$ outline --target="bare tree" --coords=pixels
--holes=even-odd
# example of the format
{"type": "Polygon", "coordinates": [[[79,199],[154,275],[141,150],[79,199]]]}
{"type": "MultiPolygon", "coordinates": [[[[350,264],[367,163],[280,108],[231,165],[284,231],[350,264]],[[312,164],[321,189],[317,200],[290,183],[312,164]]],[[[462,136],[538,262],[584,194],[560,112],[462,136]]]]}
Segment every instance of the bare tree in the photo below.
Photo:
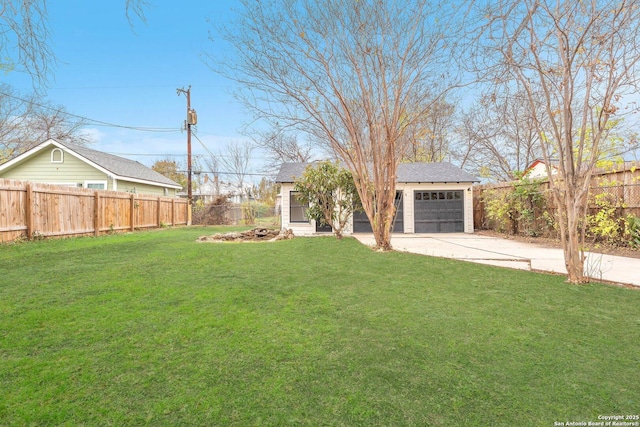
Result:
{"type": "MultiPolygon", "coordinates": [[[[0,6],[0,71],[8,72],[13,71],[28,73],[31,77],[34,89],[39,92],[47,86],[52,70],[56,64],[56,57],[51,45],[51,29],[48,19],[47,0],[3,0],[0,6]]],[[[125,0],[126,16],[133,28],[132,19],[134,15],[145,22],[144,10],[149,6],[145,0],[125,0]]]]}
{"type": "Polygon", "coordinates": [[[3,84],[0,88],[0,162],[3,162],[22,153],[51,138],[61,141],[84,145],[90,142],[90,138],[81,131],[84,122],[69,115],[63,107],[55,107],[48,104],[36,103],[36,96],[18,96],[11,87],[3,84]]]}
{"type": "Polygon", "coordinates": [[[539,137],[542,155],[546,161],[552,194],[558,207],[557,216],[569,282],[578,284],[588,280],[584,273],[585,253],[581,250],[584,240],[586,208],[591,175],[612,127],[621,116],[623,97],[638,86],[638,62],[640,58],[640,3],[632,0],[567,0],[563,1],[527,0],[516,2],[504,0],[490,3],[482,12],[486,25],[479,41],[482,49],[477,56],[494,67],[489,69],[494,80],[517,85],[523,92],[533,114],[534,124],[539,137]],[[553,155],[559,160],[557,174],[551,174],[550,161],[553,155]]]}
{"type": "Polygon", "coordinates": [[[454,105],[442,99],[438,100],[428,109],[428,113],[419,121],[414,122],[411,127],[407,129],[406,137],[409,139],[408,148],[402,157],[402,161],[407,162],[442,162],[449,153],[450,147],[450,135],[454,129],[453,122],[455,110],[454,105]]]}
{"type": "Polygon", "coordinates": [[[145,0],[125,0],[125,10],[126,16],[132,29],[134,28],[133,20],[134,16],[135,16],[143,22],[146,22],[145,10],[149,7],[150,3],[145,0]]]}
{"type": "Polygon", "coordinates": [[[31,75],[35,88],[46,85],[51,69],[56,64],[55,56],[50,46],[50,39],[51,33],[48,22],[46,0],[14,0],[12,1],[3,1],[0,11],[0,58],[2,58],[0,69],[6,72],[12,71],[25,72],[31,75]]]}
{"type": "Polygon", "coordinates": [[[220,175],[220,163],[218,157],[212,153],[208,156],[203,157],[203,161],[206,172],[206,174],[212,174],[213,176],[214,195],[220,195],[220,183],[219,179],[220,175]]]}
{"type": "Polygon", "coordinates": [[[475,105],[463,112],[457,129],[458,143],[453,150],[455,158],[463,165],[482,177],[497,181],[507,181],[517,179],[519,173],[524,172],[527,166],[536,159],[542,157],[538,132],[524,94],[516,94],[498,95],[491,93],[483,98],[475,105]]]}
{"type": "Polygon", "coordinates": [[[265,170],[271,171],[276,170],[282,163],[291,162],[310,162],[313,158],[313,146],[308,142],[302,142],[296,134],[287,133],[281,130],[270,130],[257,133],[257,137],[254,138],[254,143],[257,148],[262,149],[266,152],[265,170]]]}
{"type": "Polygon", "coordinates": [[[226,148],[218,157],[220,165],[224,170],[224,174],[230,177],[233,183],[237,185],[241,195],[246,196],[245,185],[246,178],[250,171],[251,155],[253,151],[253,147],[249,142],[243,141],[244,142],[233,141],[228,144],[226,148]]]}
{"type": "Polygon", "coordinates": [[[27,122],[30,135],[29,137],[25,136],[24,141],[32,141],[38,144],[48,139],[52,138],[62,142],[68,142],[79,145],[85,145],[91,142],[91,138],[80,131],[86,123],[81,119],[76,119],[68,115],[65,108],[61,106],[56,107],[44,106],[35,110],[32,116],[29,117],[27,122]]]}
{"type": "Polygon", "coordinates": [[[232,27],[219,30],[234,49],[235,57],[218,61],[212,56],[215,69],[241,85],[246,90],[239,95],[259,118],[304,132],[327,146],[353,174],[362,205],[370,220],[378,249],[391,249],[390,233],[394,212],[396,170],[410,143],[407,132],[413,124],[423,121],[439,98],[450,86],[449,79],[454,74],[448,64],[452,57],[454,26],[448,25],[448,18],[457,10],[449,2],[389,0],[385,1],[283,0],[264,2],[241,0],[242,8],[232,27]]]}
{"type": "Polygon", "coordinates": [[[2,84],[0,87],[0,163],[3,163],[16,155],[20,154],[23,150],[20,149],[20,141],[17,137],[24,122],[31,113],[34,106],[32,99],[24,99],[16,96],[14,90],[8,85],[2,84]]]}

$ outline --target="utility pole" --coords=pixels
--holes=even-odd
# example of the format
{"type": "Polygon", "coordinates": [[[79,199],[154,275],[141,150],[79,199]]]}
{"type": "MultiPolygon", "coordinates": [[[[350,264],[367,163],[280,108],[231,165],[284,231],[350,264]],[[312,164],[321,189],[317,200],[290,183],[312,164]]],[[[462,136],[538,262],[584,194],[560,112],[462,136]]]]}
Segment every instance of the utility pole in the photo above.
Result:
{"type": "Polygon", "coordinates": [[[195,110],[191,109],[190,91],[191,87],[189,84],[188,89],[180,88],[177,89],[177,95],[185,94],[187,101],[187,113],[185,122],[185,126],[187,133],[187,196],[189,205],[192,205],[192,167],[191,144],[191,126],[197,124],[197,116],[195,110]]]}

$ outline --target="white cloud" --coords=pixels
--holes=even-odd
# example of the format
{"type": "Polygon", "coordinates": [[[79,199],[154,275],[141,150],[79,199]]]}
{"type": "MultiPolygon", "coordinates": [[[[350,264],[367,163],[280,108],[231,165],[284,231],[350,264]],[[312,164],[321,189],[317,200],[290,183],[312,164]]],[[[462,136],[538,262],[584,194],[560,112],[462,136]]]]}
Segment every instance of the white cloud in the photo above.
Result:
{"type": "Polygon", "coordinates": [[[97,144],[101,143],[105,136],[105,133],[98,129],[94,128],[82,128],[77,132],[81,135],[87,138],[95,144],[97,145],[97,144]]]}

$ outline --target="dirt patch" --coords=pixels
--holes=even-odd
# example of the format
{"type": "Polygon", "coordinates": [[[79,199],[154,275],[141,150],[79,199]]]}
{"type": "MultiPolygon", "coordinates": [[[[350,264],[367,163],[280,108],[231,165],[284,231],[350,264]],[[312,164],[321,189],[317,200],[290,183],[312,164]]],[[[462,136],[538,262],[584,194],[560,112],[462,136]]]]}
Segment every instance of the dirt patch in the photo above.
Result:
{"type": "Polygon", "coordinates": [[[210,236],[201,236],[195,241],[200,242],[244,242],[275,241],[292,239],[294,236],[292,230],[289,229],[285,230],[278,230],[263,228],[257,228],[243,232],[231,232],[222,234],[218,234],[210,236]]]}
{"type": "MultiPolygon", "coordinates": [[[[489,230],[475,230],[476,234],[530,243],[532,243],[551,248],[562,248],[560,241],[557,239],[541,237],[521,236],[508,235],[489,230]]],[[[610,245],[598,244],[587,244],[588,250],[590,252],[640,259],[640,250],[626,247],[619,247],[610,245]]]]}

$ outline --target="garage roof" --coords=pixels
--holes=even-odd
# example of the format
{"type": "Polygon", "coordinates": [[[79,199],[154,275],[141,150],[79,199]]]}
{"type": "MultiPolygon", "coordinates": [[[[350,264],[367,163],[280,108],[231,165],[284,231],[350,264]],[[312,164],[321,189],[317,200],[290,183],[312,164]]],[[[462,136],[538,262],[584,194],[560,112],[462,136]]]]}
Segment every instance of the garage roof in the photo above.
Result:
{"type": "MultiPolygon", "coordinates": [[[[398,165],[397,178],[396,182],[403,183],[424,183],[429,182],[438,183],[461,182],[479,182],[479,179],[448,162],[439,162],[437,163],[402,163],[398,165]]],[[[306,167],[312,163],[283,163],[276,178],[276,182],[281,183],[293,183],[297,177],[302,176],[306,167]]]]}

